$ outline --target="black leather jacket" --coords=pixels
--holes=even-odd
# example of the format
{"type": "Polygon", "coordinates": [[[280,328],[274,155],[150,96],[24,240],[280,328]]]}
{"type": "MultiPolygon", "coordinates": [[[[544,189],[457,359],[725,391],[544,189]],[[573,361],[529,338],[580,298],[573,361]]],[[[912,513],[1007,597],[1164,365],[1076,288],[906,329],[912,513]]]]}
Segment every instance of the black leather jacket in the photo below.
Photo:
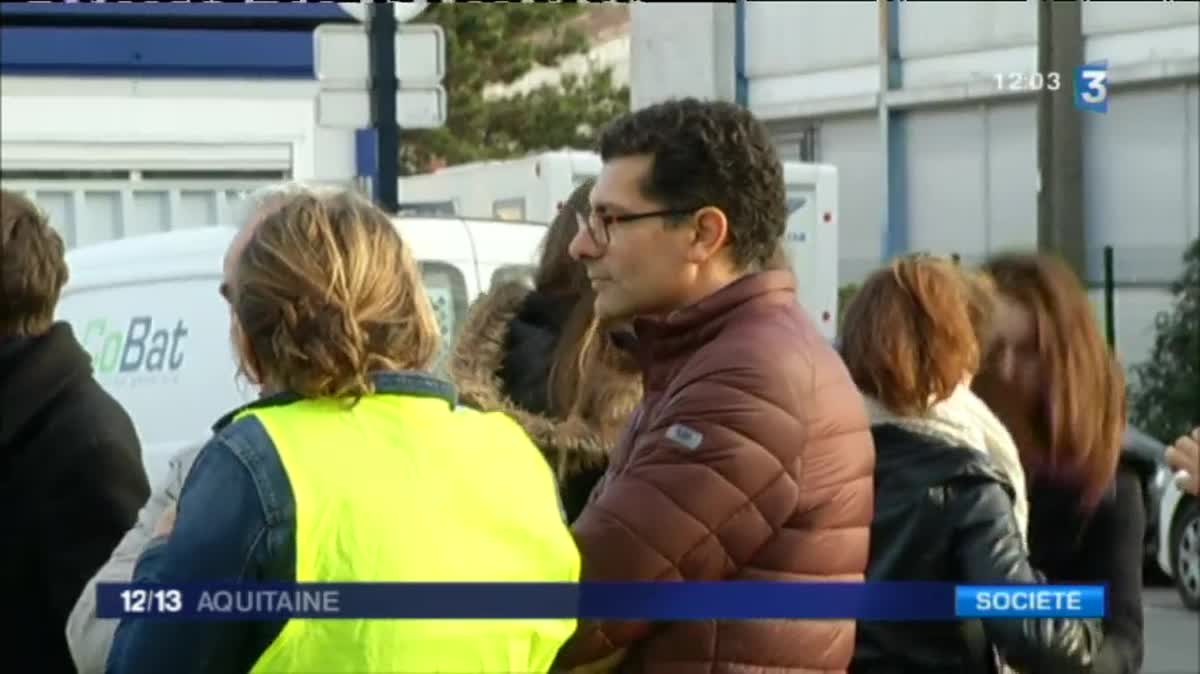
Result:
{"type": "MultiPolygon", "coordinates": [[[[1032,569],[1012,511],[1012,488],[981,451],[956,446],[894,426],[884,425],[872,427],[877,454],[874,513],[867,580],[939,581],[986,584],[1042,582],[1032,569]]],[[[1009,619],[941,623],[859,622],[856,649],[850,672],[859,674],[992,672],[995,664],[991,655],[993,646],[1014,669],[1068,674],[1088,672],[1102,639],[1099,620],[1009,619]]]]}

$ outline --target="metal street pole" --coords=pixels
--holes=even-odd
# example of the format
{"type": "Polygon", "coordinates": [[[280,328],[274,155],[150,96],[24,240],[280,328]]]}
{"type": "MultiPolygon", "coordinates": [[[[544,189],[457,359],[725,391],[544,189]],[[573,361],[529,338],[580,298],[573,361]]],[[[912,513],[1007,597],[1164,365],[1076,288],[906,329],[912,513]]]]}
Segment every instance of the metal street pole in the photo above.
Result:
{"type": "Polygon", "coordinates": [[[1070,3],[1038,3],[1038,73],[1057,73],[1064,85],[1057,92],[1044,87],[1037,95],[1037,150],[1040,187],[1037,197],[1038,231],[1038,248],[1060,254],[1085,282],[1089,279],[1088,268],[1087,231],[1084,220],[1083,181],[1083,146],[1081,113],[1075,109],[1070,91],[1074,68],[1083,63],[1083,44],[1081,10],[1070,3]]]}
{"type": "Polygon", "coordinates": [[[395,66],[395,45],[397,26],[396,16],[391,3],[373,3],[371,7],[368,34],[371,75],[370,94],[372,118],[376,132],[377,148],[377,183],[375,190],[377,203],[390,214],[398,211],[399,143],[399,130],[396,105],[398,85],[395,66]]]}

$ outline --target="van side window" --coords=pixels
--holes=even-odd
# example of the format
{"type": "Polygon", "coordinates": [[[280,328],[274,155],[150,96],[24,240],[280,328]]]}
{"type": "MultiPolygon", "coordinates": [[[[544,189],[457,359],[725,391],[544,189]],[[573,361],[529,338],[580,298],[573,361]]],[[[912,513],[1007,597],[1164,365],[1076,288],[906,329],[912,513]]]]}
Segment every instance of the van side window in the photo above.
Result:
{"type": "Polygon", "coordinates": [[[533,284],[533,278],[535,271],[535,267],[528,265],[505,265],[496,269],[493,273],[491,277],[489,289],[492,289],[500,285],[511,282],[519,282],[527,286],[532,288],[533,284]]]}
{"type": "Polygon", "coordinates": [[[526,214],[525,198],[519,198],[503,199],[494,201],[493,206],[493,217],[498,220],[519,222],[525,220],[526,214]]]}
{"type": "Polygon", "coordinates": [[[446,263],[433,261],[421,261],[420,266],[423,281],[437,320],[441,335],[442,347],[435,362],[435,372],[441,372],[445,361],[458,331],[465,319],[468,308],[467,293],[464,276],[455,266],[446,263]]]}
{"type": "Polygon", "coordinates": [[[454,216],[456,213],[456,207],[454,201],[439,201],[435,202],[405,202],[398,204],[397,216],[411,216],[416,217],[425,216],[429,217],[448,216],[454,216]]]}

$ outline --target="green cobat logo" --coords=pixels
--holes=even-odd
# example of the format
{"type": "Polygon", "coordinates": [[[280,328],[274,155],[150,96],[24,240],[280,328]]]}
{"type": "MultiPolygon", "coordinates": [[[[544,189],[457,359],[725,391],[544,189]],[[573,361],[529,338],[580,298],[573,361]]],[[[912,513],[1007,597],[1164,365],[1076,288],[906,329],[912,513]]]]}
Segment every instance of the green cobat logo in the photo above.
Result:
{"type": "Polygon", "coordinates": [[[177,371],[182,367],[185,357],[184,343],[189,333],[182,319],[178,320],[174,328],[157,327],[150,316],[133,316],[126,328],[121,328],[105,319],[94,319],[88,322],[83,331],[82,345],[92,354],[95,368],[102,373],[121,373],[177,371]]]}

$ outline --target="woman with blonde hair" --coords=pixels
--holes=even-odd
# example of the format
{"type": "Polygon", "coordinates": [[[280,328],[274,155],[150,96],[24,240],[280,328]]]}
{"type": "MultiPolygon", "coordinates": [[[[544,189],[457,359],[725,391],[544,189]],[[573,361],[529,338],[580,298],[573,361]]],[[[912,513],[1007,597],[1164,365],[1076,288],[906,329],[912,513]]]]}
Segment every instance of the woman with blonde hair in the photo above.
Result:
{"type": "Polygon", "coordinates": [[[595,295],[583,265],[570,258],[566,249],[589,210],[588,199],[594,182],[588,180],[575,189],[547,229],[532,288],[514,281],[493,288],[472,307],[454,350],[450,371],[464,402],[482,409],[503,411],[518,420],[558,473],[563,506],[569,521],[578,517],[607,464],[608,454],[641,396],[641,383],[634,359],[619,346],[622,335],[597,324],[594,309],[595,295]]]}
{"type": "MultiPolygon", "coordinates": [[[[902,257],[869,277],[847,308],[843,321],[841,350],[848,369],[867,401],[876,453],[875,500],[867,581],[938,581],[971,584],[1037,583],[1014,511],[1014,486],[989,457],[988,442],[1012,442],[1005,435],[989,440],[977,422],[988,410],[968,389],[979,364],[980,348],[975,334],[980,286],[974,286],[952,262],[927,256],[902,257]]],[[[883,672],[961,673],[997,671],[993,649],[1008,664],[1022,671],[1088,672],[1099,643],[1099,625],[1092,621],[1021,619],[983,620],[981,634],[970,630],[975,623],[859,622],[852,672],[856,674],[883,672]]]]}
{"type": "MultiPolygon", "coordinates": [[[[453,386],[427,373],[438,347],[438,330],[412,254],[387,215],[352,192],[312,189],[283,199],[235,239],[228,256],[223,291],[232,308],[234,345],[244,371],[264,397],[227,415],[195,461],[179,496],[177,516],[165,518],[136,566],[133,581],[177,585],[198,581],[345,582],[570,582],[578,579],[580,558],[558,508],[553,475],[519,426],[502,414],[484,414],[458,407],[453,386]]],[[[308,619],[281,617],[271,622],[122,620],[109,657],[110,672],[242,672],[546,671],[575,626],[575,620],[420,620],[308,619]]]]}
{"type": "MultiPolygon", "coordinates": [[[[1122,464],[1120,454],[1126,419],[1124,375],[1101,333],[1085,289],[1073,271],[1060,259],[1043,254],[1007,254],[990,259],[983,267],[999,293],[983,365],[972,387],[1013,433],[1029,483],[1030,513],[1029,540],[1031,560],[1051,581],[1107,584],[1108,609],[1104,623],[1105,642],[1092,671],[1096,674],[1131,674],[1140,671],[1143,653],[1142,568],[1146,508],[1136,469],[1122,464]]],[[[1052,667],[1033,671],[1058,674],[1052,667]]]]}

